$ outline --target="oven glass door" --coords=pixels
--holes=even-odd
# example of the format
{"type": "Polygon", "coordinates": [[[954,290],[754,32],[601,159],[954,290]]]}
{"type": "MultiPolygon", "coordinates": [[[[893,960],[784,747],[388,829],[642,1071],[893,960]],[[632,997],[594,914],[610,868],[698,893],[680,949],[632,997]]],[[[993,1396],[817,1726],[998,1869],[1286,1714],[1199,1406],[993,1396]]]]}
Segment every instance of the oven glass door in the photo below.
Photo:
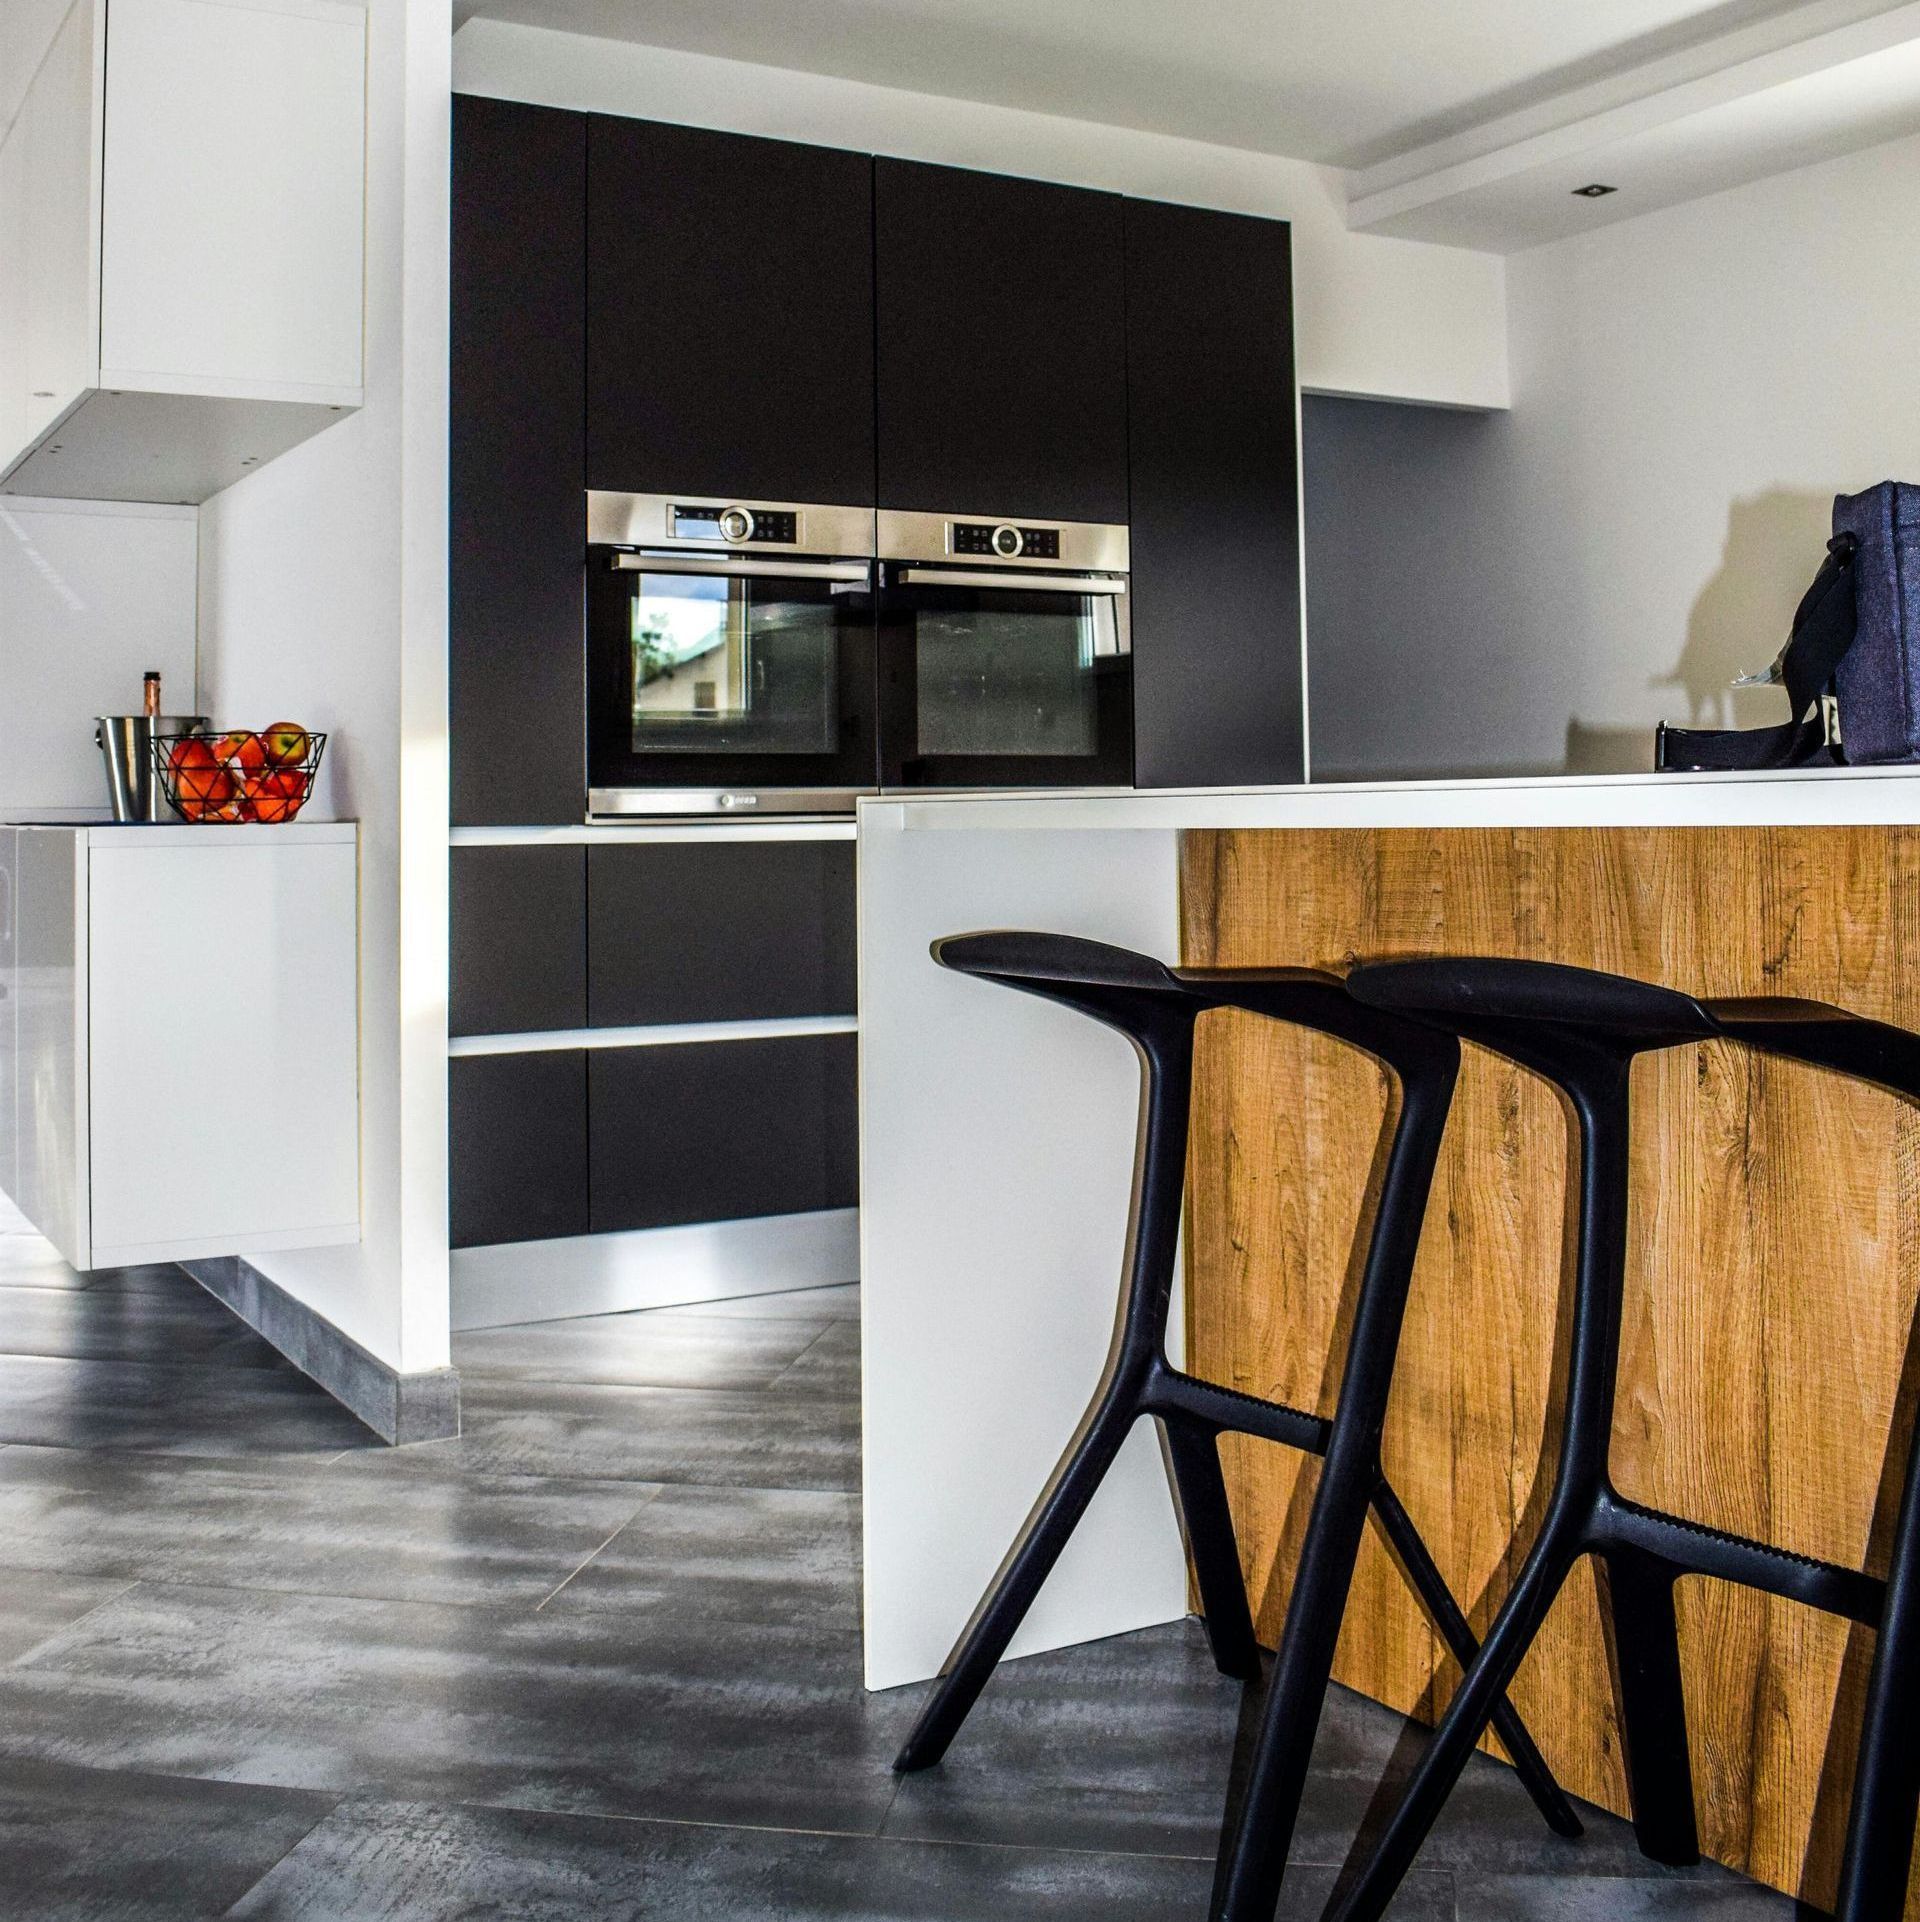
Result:
{"type": "Polygon", "coordinates": [[[876,781],[870,566],[866,562],[778,561],[608,551],[589,558],[589,773],[593,788],[865,789],[876,781]]]}
{"type": "Polygon", "coordinates": [[[1042,576],[1029,582],[1014,576],[898,565],[890,567],[882,599],[880,643],[883,783],[888,786],[1127,786],[1132,782],[1132,680],[1123,580],[1042,576]]]}

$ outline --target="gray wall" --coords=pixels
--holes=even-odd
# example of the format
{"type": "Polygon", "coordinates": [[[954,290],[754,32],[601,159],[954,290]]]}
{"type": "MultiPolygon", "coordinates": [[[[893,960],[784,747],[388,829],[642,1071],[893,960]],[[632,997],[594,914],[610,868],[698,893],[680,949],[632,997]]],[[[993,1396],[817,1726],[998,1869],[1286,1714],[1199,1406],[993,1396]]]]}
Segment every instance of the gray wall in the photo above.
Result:
{"type": "Polygon", "coordinates": [[[1405,778],[1426,775],[1539,772],[1562,765],[1564,723],[1527,713],[1525,693],[1538,674],[1507,598],[1500,511],[1512,469],[1512,422],[1509,416],[1308,395],[1303,401],[1303,474],[1312,769],[1315,779],[1405,778]]]}

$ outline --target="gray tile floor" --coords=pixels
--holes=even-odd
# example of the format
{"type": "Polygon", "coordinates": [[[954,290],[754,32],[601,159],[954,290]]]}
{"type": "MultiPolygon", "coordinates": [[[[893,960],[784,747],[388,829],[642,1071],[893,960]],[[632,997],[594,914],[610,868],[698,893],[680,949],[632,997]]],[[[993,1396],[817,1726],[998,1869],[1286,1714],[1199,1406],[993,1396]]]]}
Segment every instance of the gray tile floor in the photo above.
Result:
{"type": "MultiPolygon", "coordinates": [[[[387,1451],[175,1269],[77,1276],[0,1220],[0,1916],[11,1922],[248,1918],[250,1922],[529,1922],[641,1917],[680,1922],[975,1922],[1028,1917],[1143,1922],[1202,1916],[1239,1707],[1189,1623],[1008,1665],[941,1770],[901,1782],[887,1768],[922,1691],[867,1696],[859,1684],[856,1293],[829,1291],[460,1337],[468,1430],[458,1441],[387,1451]]],[[[1596,1815],[1582,1844],[1547,1837],[1505,1769],[1478,1763],[1394,1912],[1404,1922],[1632,1922],[1633,1917],[1780,1922],[1794,1906],[1719,1871],[1652,1873],[1621,1825],[1596,1815]]],[[[1316,1917],[1407,1736],[1396,1717],[1343,1693],[1329,1712],[1282,1915],[1316,1917]]]]}

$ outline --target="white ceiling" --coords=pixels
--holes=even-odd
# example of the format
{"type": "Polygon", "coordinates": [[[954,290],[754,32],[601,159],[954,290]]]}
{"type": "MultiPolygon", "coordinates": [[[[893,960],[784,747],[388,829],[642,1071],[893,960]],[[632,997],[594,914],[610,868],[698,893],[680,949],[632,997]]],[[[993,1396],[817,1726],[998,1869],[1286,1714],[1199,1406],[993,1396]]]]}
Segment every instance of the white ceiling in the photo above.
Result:
{"type": "MultiPolygon", "coordinates": [[[[462,0],[459,12],[626,40],[1167,133],[1345,166],[1369,166],[1749,27],[1807,10],[1798,0],[624,0],[462,0]]],[[[1836,0],[1844,12],[1870,14],[1886,0],[1836,0]]]]}

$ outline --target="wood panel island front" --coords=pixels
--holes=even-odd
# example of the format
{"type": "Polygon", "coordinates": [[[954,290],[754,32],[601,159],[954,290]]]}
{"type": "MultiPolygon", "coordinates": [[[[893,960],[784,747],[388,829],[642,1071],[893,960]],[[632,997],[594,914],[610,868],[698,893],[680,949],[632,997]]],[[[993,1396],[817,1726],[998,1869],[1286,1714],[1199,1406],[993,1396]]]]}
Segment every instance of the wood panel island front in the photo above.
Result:
{"type": "MultiPolygon", "coordinates": [[[[1445,952],[1574,962],[1708,995],[1801,995],[1920,1030],[1920,777],[1871,769],[1819,775],[1439,784],[1157,795],[976,797],[865,804],[861,818],[868,1643],[874,1687],[938,1670],[1101,1378],[1126,1227],[1137,1073],[1125,1043],[1067,1012],[937,970],[926,942],[965,930],[1026,925],[1114,941],[1198,966],[1321,966],[1445,952]]],[[[1807,1555],[1883,1573],[1920,1375],[1913,1339],[1920,1244],[1920,1115],[1888,1093],[1713,1043],[1642,1058],[1636,1069],[1628,1309],[1611,1465],[1622,1494],[1807,1555]]],[[[1570,1275],[1567,1117],[1546,1083],[1469,1047],[1428,1212],[1386,1434],[1386,1468],[1476,1625],[1484,1628],[1532,1537],[1551,1482],[1570,1275]]],[[[1225,1012],[1202,1017],[1188,1193],[1186,1367],[1233,1388],[1330,1415],[1391,1084],[1365,1056],[1285,1024],[1225,1012]]],[[[1872,1634],[1717,1582],[1683,1581],[1678,1605],[1702,1848],[1774,1886],[1831,1902],[1872,1634]]],[[[1141,1432],[1043,1595],[1016,1654],[1173,1618],[1189,1605],[1175,1514],[1151,1434],[1141,1432]]],[[[1513,1693],[1558,1775],[1578,1795],[1626,1811],[1609,1650],[1592,1575],[1565,1593],[1513,1693]]],[[[1340,1643],[1339,1680],[1429,1718],[1457,1677],[1378,1539],[1368,1538],[1340,1643]]],[[[1250,1596],[1264,1642],[1278,1636],[1315,1469],[1287,1451],[1229,1438],[1222,1448],[1250,1596]]]]}

